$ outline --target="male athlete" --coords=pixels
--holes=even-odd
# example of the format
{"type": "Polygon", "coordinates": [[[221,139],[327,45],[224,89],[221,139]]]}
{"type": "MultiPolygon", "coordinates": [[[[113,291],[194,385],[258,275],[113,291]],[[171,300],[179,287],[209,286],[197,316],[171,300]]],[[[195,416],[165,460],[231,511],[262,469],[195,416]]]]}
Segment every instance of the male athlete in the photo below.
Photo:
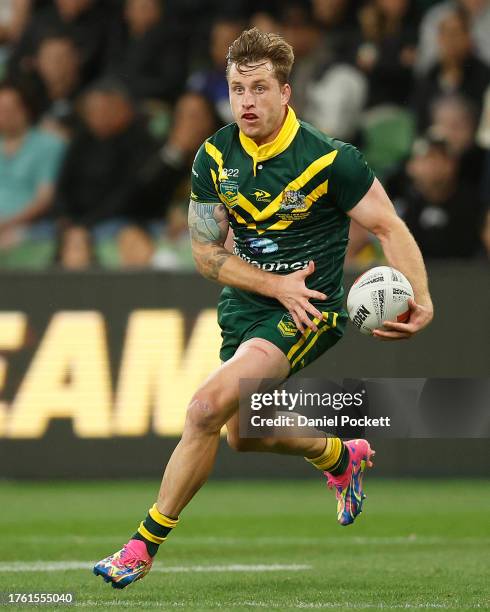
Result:
{"type": "Polygon", "coordinates": [[[179,515],[207,479],[214,463],[222,428],[226,423],[230,447],[240,451],[262,451],[302,456],[326,475],[329,486],[336,488],[338,522],[343,526],[353,522],[363,506],[362,476],[365,468],[371,465],[372,450],[366,440],[343,441],[337,438],[240,439],[237,415],[240,379],[287,379],[333,346],[342,336],[347,317],[343,307],[342,269],[351,218],[378,237],[389,264],[404,273],[410,280],[416,297],[410,303],[410,317],[407,323],[388,322],[373,334],[381,340],[407,339],[430,323],[433,313],[424,265],[419,249],[376,178],[355,147],[329,138],[311,126],[298,120],[288,103],[291,92],[288,79],[294,59],[292,48],[280,36],[252,30],[244,31],[229,49],[227,71],[231,106],[236,123],[228,125],[206,140],[198,152],[193,166],[189,222],[195,261],[201,275],[225,285],[217,312],[222,332],[221,365],[195,393],[189,405],[183,434],[167,465],[156,502],[124,548],[96,564],[93,572],[120,589],[148,574],[157,550],[178,522],[179,515]],[[233,253],[224,246],[231,226],[234,234],[233,253]]]}

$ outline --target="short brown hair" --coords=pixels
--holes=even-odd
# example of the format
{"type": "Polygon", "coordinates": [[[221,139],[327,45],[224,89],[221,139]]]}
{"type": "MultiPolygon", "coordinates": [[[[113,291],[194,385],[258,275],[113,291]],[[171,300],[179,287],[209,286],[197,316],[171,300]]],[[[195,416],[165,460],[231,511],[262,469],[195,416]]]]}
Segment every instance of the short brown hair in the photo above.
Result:
{"type": "Polygon", "coordinates": [[[278,34],[262,32],[256,28],[252,28],[244,31],[232,44],[229,48],[227,59],[227,75],[232,64],[236,65],[239,72],[244,72],[243,68],[252,64],[264,63],[270,61],[273,67],[275,76],[281,85],[283,85],[288,82],[289,77],[294,60],[294,53],[292,47],[278,34]]]}

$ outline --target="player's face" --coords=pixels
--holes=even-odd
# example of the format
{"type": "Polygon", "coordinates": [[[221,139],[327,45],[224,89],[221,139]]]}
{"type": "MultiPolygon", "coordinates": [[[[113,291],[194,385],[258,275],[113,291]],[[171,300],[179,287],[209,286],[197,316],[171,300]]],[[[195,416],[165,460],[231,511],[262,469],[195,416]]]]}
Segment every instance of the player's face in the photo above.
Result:
{"type": "Polygon", "coordinates": [[[259,145],[272,141],[280,131],[285,115],[286,107],[290,97],[291,90],[289,84],[281,85],[274,74],[271,62],[267,62],[245,67],[245,71],[239,71],[234,63],[230,68],[228,78],[230,101],[233,115],[240,129],[244,134],[252,139],[259,145]]]}

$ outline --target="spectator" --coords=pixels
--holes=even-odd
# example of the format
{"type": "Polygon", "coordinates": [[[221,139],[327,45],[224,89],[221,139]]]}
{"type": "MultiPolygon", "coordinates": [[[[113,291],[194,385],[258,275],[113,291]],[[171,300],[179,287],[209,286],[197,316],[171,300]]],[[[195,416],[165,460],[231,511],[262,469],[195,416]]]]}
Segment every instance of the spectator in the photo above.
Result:
{"type": "Polygon", "coordinates": [[[33,4],[32,0],[4,0],[0,2],[0,81],[2,80],[7,69],[8,61],[12,46],[16,43],[21,35],[30,16],[33,4]]]}
{"type": "Polygon", "coordinates": [[[464,13],[460,11],[448,12],[440,22],[438,40],[439,56],[437,64],[418,83],[414,100],[415,109],[417,116],[419,130],[423,131],[428,127],[430,108],[434,101],[440,96],[450,94],[462,94],[471,100],[476,107],[479,116],[481,111],[483,95],[490,80],[490,69],[472,54],[472,46],[468,21],[464,13]]]}
{"type": "Polygon", "coordinates": [[[209,51],[211,63],[209,68],[192,73],[187,82],[187,90],[195,94],[199,94],[210,101],[214,108],[216,115],[224,125],[233,121],[228,94],[228,85],[225,74],[227,53],[230,45],[240,34],[243,29],[243,22],[228,20],[219,20],[214,22],[211,32],[209,51]]]}
{"type": "Polygon", "coordinates": [[[142,172],[142,176],[146,182],[155,185],[161,194],[165,194],[166,202],[170,202],[173,195],[183,180],[188,180],[191,165],[199,146],[216,128],[218,121],[209,100],[198,94],[187,93],[178,100],[173,117],[173,123],[166,143],[145,165],[142,172]]]}
{"type": "Polygon", "coordinates": [[[115,217],[146,218],[156,215],[164,215],[165,201],[155,201],[150,188],[141,178],[142,168],[156,149],[156,145],[147,132],[145,125],[138,121],[131,101],[123,86],[111,80],[103,80],[93,85],[83,98],[82,117],[86,128],[77,135],[69,147],[66,160],[62,170],[56,200],[58,214],[64,221],[89,227],[115,217]]]}
{"type": "Polygon", "coordinates": [[[271,33],[278,32],[280,29],[279,23],[273,15],[269,13],[262,11],[257,11],[251,15],[248,25],[249,28],[255,27],[259,30],[265,33],[271,33]]]}
{"type": "Polygon", "coordinates": [[[170,207],[168,212],[164,228],[159,236],[154,236],[148,226],[139,224],[126,226],[118,234],[117,242],[119,265],[124,268],[141,268],[148,267],[170,271],[194,271],[195,269],[187,223],[187,204],[183,206],[179,204],[170,207]]]}
{"type": "Polygon", "coordinates": [[[34,62],[35,54],[42,40],[48,36],[62,33],[72,38],[81,53],[81,62],[83,83],[86,84],[99,74],[102,56],[105,50],[106,32],[111,14],[105,1],[99,0],[55,0],[52,4],[33,14],[15,48],[10,62],[12,76],[17,77],[26,73],[31,73],[34,68],[34,62]]]}
{"type": "Polygon", "coordinates": [[[431,116],[431,132],[446,140],[451,153],[459,159],[459,178],[466,183],[471,183],[480,188],[484,173],[485,151],[475,143],[477,124],[476,110],[472,104],[462,96],[446,96],[436,100],[433,106],[431,116]]]}
{"type": "Polygon", "coordinates": [[[345,140],[353,139],[356,134],[361,112],[366,101],[367,81],[363,74],[353,66],[342,61],[337,61],[331,50],[326,42],[319,24],[312,19],[310,13],[298,2],[287,6],[282,13],[282,32],[289,43],[293,45],[296,59],[291,75],[292,95],[291,104],[300,116],[331,136],[345,140]]]}
{"type": "Polygon", "coordinates": [[[484,223],[481,236],[485,249],[488,258],[490,259],[490,208],[485,215],[484,223]]]}
{"type": "Polygon", "coordinates": [[[29,226],[46,215],[52,204],[56,179],[65,148],[63,142],[53,135],[45,133],[31,125],[30,112],[21,90],[9,84],[2,84],[0,88],[0,242],[5,246],[13,246],[21,229],[29,226]]]}
{"type": "Polygon", "coordinates": [[[36,70],[40,81],[39,86],[38,104],[41,117],[40,118],[42,128],[58,134],[66,139],[70,137],[78,123],[75,105],[76,100],[80,90],[81,79],[80,68],[80,53],[70,37],[58,35],[45,38],[41,43],[36,55],[36,70]]]}
{"type": "Polygon", "coordinates": [[[403,195],[395,200],[395,205],[416,239],[424,256],[428,258],[471,258],[483,254],[482,236],[483,220],[485,210],[473,185],[462,183],[458,178],[458,162],[456,156],[452,155],[446,142],[432,136],[415,142],[412,156],[407,165],[408,182],[403,195]]]}
{"type": "Polygon", "coordinates": [[[448,14],[459,8],[466,12],[469,22],[471,37],[474,42],[474,51],[476,56],[487,64],[490,64],[490,4],[488,0],[446,0],[431,8],[425,15],[420,25],[416,67],[418,73],[426,73],[437,60],[438,54],[437,38],[441,20],[448,14]]]}
{"type": "Polygon", "coordinates": [[[362,41],[358,47],[356,61],[357,65],[367,76],[369,80],[369,95],[368,106],[375,106],[381,104],[387,104],[406,105],[412,90],[412,69],[415,59],[416,30],[409,0],[372,0],[360,10],[359,15],[362,32],[362,41]]]}
{"type": "Polygon", "coordinates": [[[3,0],[0,6],[0,44],[8,44],[15,43],[21,35],[30,16],[32,10],[33,0],[3,0]]]}
{"type": "Polygon", "coordinates": [[[171,25],[164,19],[161,0],[126,0],[124,8],[124,20],[114,28],[110,39],[108,60],[106,71],[122,79],[135,99],[148,99],[157,98],[170,103],[174,102],[183,89],[187,71],[187,52],[185,42],[175,25],[171,25]]]}
{"type": "Polygon", "coordinates": [[[96,262],[94,248],[90,232],[84,226],[69,226],[62,230],[59,240],[55,261],[61,267],[68,270],[83,270],[92,267],[96,262]]]}
{"type": "Polygon", "coordinates": [[[476,138],[478,145],[485,150],[485,160],[483,176],[483,184],[482,189],[485,202],[490,202],[490,85],[486,91],[484,97],[483,110],[479,126],[478,126],[476,138]]]}
{"type": "Polygon", "coordinates": [[[351,61],[353,54],[353,50],[356,44],[358,37],[358,26],[356,20],[355,8],[358,3],[347,0],[312,0],[312,9],[314,18],[324,31],[326,35],[326,41],[331,51],[336,57],[351,61]]]}
{"type": "Polygon", "coordinates": [[[195,267],[190,240],[187,220],[188,204],[178,204],[173,206],[169,209],[164,229],[157,242],[156,249],[157,249],[152,262],[154,267],[162,270],[177,271],[194,271],[195,267]]]}
{"type": "Polygon", "coordinates": [[[301,1],[286,2],[280,13],[280,32],[294,49],[295,60],[290,78],[292,91],[291,104],[299,116],[303,117],[308,103],[308,87],[318,79],[333,58],[332,52],[327,43],[319,24],[314,20],[310,11],[301,1]]]}
{"type": "Polygon", "coordinates": [[[149,231],[144,227],[140,225],[128,225],[119,232],[117,240],[119,260],[120,266],[124,268],[140,268],[151,267],[153,258],[155,251],[155,245],[152,237],[149,231]]]}

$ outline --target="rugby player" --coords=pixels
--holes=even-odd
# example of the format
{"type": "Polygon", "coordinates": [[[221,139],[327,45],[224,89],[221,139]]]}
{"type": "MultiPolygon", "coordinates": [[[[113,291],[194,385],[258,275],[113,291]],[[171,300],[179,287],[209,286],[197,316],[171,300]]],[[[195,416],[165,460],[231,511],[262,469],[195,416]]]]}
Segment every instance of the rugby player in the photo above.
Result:
{"type": "Polygon", "coordinates": [[[228,444],[237,451],[260,451],[302,456],[326,475],[328,485],[336,490],[338,523],[350,525],[363,508],[362,478],[365,467],[371,466],[372,451],[367,440],[343,441],[337,438],[240,439],[238,425],[239,379],[284,379],[308,365],[342,338],[347,316],[343,306],[342,270],[351,218],[374,234],[380,241],[388,263],[405,274],[414,288],[415,300],[410,301],[410,317],[406,323],[388,322],[373,335],[386,341],[409,338],[431,322],[433,311],[424,263],[416,242],[396,213],[386,193],[355,147],[328,137],[310,125],[298,120],[289,104],[291,89],[287,82],[294,59],[293,50],[279,35],[262,33],[255,28],[242,33],[229,49],[227,68],[230,101],[235,121],[208,138],[199,149],[193,166],[189,222],[195,261],[200,274],[224,285],[218,308],[218,319],[222,330],[221,365],[196,391],[188,407],[183,435],[167,464],[156,503],[123,549],[97,563],[93,572],[120,589],[148,574],[157,550],[178,523],[180,513],[207,479],[216,457],[222,427],[226,424],[228,444]],[[234,234],[233,252],[224,247],[230,228],[234,234]]]}

